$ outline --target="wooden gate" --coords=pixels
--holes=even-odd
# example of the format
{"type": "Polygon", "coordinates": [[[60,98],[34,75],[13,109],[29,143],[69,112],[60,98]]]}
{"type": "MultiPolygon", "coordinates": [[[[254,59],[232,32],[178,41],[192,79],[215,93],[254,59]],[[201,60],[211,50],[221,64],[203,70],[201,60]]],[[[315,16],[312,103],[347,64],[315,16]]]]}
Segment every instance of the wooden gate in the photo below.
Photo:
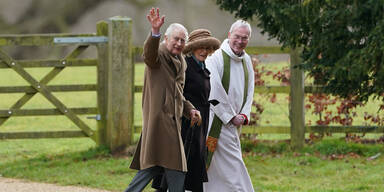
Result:
{"type": "Polygon", "coordinates": [[[0,94],[23,93],[25,94],[8,109],[0,109],[0,128],[8,119],[18,116],[36,116],[59,115],[65,116],[78,127],[79,131],[70,131],[22,132],[0,132],[0,139],[50,138],[89,137],[100,145],[107,145],[113,150],[120,148],[132,143],[133,132],[133,79],[134,75],[131,42],[131,22],[130,18],[112,17],[107,22],[102,21],[97,24],[97,34],[42,34],[20,35],[0,35],[0,69],[12,69],[27,82],[30,86],[8,86],[0,87],[0,94]],[[75,49],[70,52],[66,57],[57,59],[35,60],[16,60],[4,51],[2,47],[7,46],[67,46],[76,45],[75,49]],[[97,84],[65,85],[46,85],[66,68],[78,66],[97,66],[97,84]],[[55,96],[52,92],[69,92],[85,91],[97,91],[97,107],[69,107],[55,96]],[[56,109],[22,109],[38,92],[53,105],[56,109]],[[33,67],[49,67],[53,68],[39,81],[24,69],[33,67]],[[78,56],[91,46],[96,46],[98,51],[97,58],[78,59],[78,56]],[[92,128],[78,117],[84,114],[93,114],[98,121],[97,128],[92,128]]]}

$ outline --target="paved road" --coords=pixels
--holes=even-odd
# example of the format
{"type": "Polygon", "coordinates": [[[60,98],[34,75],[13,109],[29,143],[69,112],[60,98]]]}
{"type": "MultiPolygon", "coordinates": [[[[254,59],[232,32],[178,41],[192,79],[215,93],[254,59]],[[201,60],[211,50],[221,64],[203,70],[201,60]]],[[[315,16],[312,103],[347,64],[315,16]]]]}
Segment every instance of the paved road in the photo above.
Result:
{"type": "Polygon", "coordinates": [[[0,192],[110,192],[108,191],[103,190],[88,188],[81,187],[65,186],[60,186],[52,184],[41,183],[26,181],[24,180],[12,179],[0,177],[0,192]]]}

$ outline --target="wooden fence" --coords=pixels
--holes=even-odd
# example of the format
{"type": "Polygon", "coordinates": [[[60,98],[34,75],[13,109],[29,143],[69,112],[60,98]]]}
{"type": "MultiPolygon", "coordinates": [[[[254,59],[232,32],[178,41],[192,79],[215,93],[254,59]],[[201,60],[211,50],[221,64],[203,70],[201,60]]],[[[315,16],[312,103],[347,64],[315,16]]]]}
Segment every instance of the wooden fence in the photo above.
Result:
{"type": "Polygon", "coordinates": [[[131,33],[132,22],[129,18],[113,17],[106,21],[102,21],[97,24],[97,34],[42,34],[20,35],[0,35],[0,69],[12,69],[25,80],[29,83],[29,86],[10,86],[0,87],[0,94],[19,93],[25,94],[9,108],[0,110],[0,128],[10,117],[25,116],[39,116],[60,115],[65,116],[75,124],[79,129],[78,131],[69,130],[37,132],[0,132],[0,139],[55,138],[88,137],[95,141],[98,145],[106,145],[113,150],[119,149],[131,144],[133,140],[133,97],[134,65],[132,57],[131,33]],[[3,46],[67,46],[76,45],[74,50],[64,58],[39,60],[17,60],[13,58],[2,49],[3,46]],[[97,67],[97,84],[67,85],[56,85],[52,86],[46,85],[52,80],[66,67],[91,66],[97,67]],[[97,107],[77,107],[69,108],[52,93],[55,92],[70,92],[88,91],[97,91],[97,107]],[[56,108],[52,109],[23,109],[21,108],[38,93],[42,95],[56,108]],[[52,67],[51,71],[40,80],[36,79],[24,69],[34,67],[52,67]],[[78,59],[78,56],[90,46],[96,46],[98,54],[97,58],[78,59]],[[98,121],[96,129],[86,124],[79,116],[84,114],[95,114],[98,121]]]}
{"type": "MultiPolygon", "coordinates": [[[[133,55],[141,51],[141,48],[132,48],[132,22],[129,18],[113,17],[107,21],[102,21],[97,24],[97,34],[45,34],[23,35],[0,35],[0,69],[5,68],[12,69],[30,84],[30,86],[14,86],[0,87],[0,94],[19,93],[25,94],[8,109],[0,109],[0,128],[9,118],[19,116],[36,116],[63,115],[72,121],[79,128],[78,132],[71,130],[39,132],[0,132],[0,139],[49,138],[89,137],[99,145],[107,145],[112,151],[121,149],[133,143],[133,133],[141,131],[141,125],[134,126],[133,120],[134,108],[134,92],[142,92],[142,86],[134,86],[134,68],[135,64],[133,55]],[[2,46],[65,46],[74,44],[78,46],[64,58],[40,60],[15,60],[2,50],[2,46]],[[97,66],[97,84],[72,85],[46,85],[53,79],[66,67],[75,67],[78,66],[97,66]],[[52,92],[67,92],[70,91],[97,91],[97,107],[86,108],[82,107],[69,108],[55,96],[52,92]],[[41,94],[57,108],[54,109],[20,109],[37,93],[41,94]],[[51,71],[39,81],[29,74],[25,69],[33,67],[52,67],[51,71]],[[97,114],[97,129],[91,128],[77,116],[82,114],[97,114]],[[98,53],[96,58],[78,59],[79,55],[90,46],[96,46],[98,53]]],[[[293,66],[300,63],[298,50],[281,49],[280,47],[249,47],[246,51],[250,54],[274,54],[281,53],[290,54],[291,87],[271,86],[255,87],[255,93],[284,93],[290,95],[289,115],[290,125],[282,126],[246,127],[242,130],[251,133],[291,133],[291,143],[294,148],[299,148],[303,146],[305,132],[384,132],[383,127],[345,126],[305,126],[304,99],[305,93],[319,92],[320,88],[304,86],[304,72],[293,66]]]]}
{"type": "MultiPolygon", "coordinates": [[[[77,116],[80,114],[97,114],[97,108],[69,108],[56,97],[52,94],[53,92],[76,91],[89,91],[96,90],[96,85],[87,84],[79,85],[65,85],[47,86],[47,84],[57,76],[61,71],[67,67],[82,66],[97,66],[97,59],[77,59],[78,55],[88,48],[88,44],[78,46],[68,55],[65,58],[52,60],[15,60],[2,50],[0,50],[0,68],[11,68],[19,75],[31,85],[29,86],[12,86],[0,88],[0,93],[24,93],[24,95],[8,109],[4,110],[0,110],[0,125],[3,125],[10,117],[25,116],[62,115],[67,117],[82,130],[80,131],[63,131],[41,132],[4,132],[0,133],[0,138],[5,139],[30,138],[39,138],[74,137],[87,136],[96,140],[94,131],[77,116]],[[21,109],[25,104],[33,98],[39,92],[54,105],[57,109],[21,109]],[[52,67],[52,70],[39,81],[38,81],[24,69],[31,67],[52,67]]],[[[47,34],[45,35],[12,35],[0,36],[0,46],[39,46],[54,45],[54,38],[73,38],[75,35],[59,34],[52,35],[47,34]]],[[[75,37],[93,37],[91,34],[80,34],[75,37]]]]}
{"type": "MultiPolygon", "coordinates": [[[[260,92],[277,93],[281,92],[291,94],[291,99],[289,108],[290,126],[284,127],[248,127],[244,128],[244,132],[260,133],[260,129],[263,130],[269,130],[270,128],[274,129],[276,133],[280,131],[286,132],[290,132],[292,140],[292,146],[295,148],[299,148],[303,146],[304,142],[305,127],[304,114],[304,72],[295,67],[294,66],[300,63],[299,50],[282,49],[279,47],[249,47],[246,49],[247,53],[252,54],[290,54],[291,65],[290,69],[291,73],[291,87],[273,87],[269,86],[255,87],[255,92],[260,92]]],[[[142,92],[142,86],[135,86],[135,92],[142,92]]],[[[139,126],[135,126],[135,132],[140,132],[142,126],[138,125],[139,126]]]]}
{"type": "MultiPolygon", "coordinates": [[[[290,95],[289,110],[289,115],[290,125],[280,126],[247,126],[242,129],[243,134],[244,133],[284,134],[291,134],[291,144],[293,148],[300,148],[304,145],[305,137],[305,133],[380,133],[384,133],[384,127],[376,126],[305,126],[305,112],[304,108],[305,94],[316,93],[321,93],[321,87],[311,86],[304,86],[304,72],[295,67],[294,66],[300,63],[299,50],[282,49],[279,47],[249,47],[245,50],[250,54],[289,54],[290,56],[291,86],[255,86],[255,93],[277,93],[290,95]]],[[[138,133],[141,131],[141,125],[135,125],[135,132],[138,133]]],[[[135,86],[135,92],[142,92],[142,86],[135,86]]]]}

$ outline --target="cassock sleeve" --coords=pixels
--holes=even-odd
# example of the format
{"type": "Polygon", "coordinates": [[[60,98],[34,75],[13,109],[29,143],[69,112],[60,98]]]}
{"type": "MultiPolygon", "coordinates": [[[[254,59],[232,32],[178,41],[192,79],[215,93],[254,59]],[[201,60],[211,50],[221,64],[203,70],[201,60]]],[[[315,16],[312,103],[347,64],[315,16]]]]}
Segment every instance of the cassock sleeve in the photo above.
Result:
{"type": "Polygon", "coordinates": [[[211,73],[210,83],[211,85],[211,90],[209,98],[209,100],[214,100],[218,101],[217,105],[211,105],[211,109],[213,110],[215,114],[223,123],[224,124],[228,124],[230,121],[236,114],[229,101],[228,95],[227,94],[223,86],[221,81],[223,73],[223,58],[221,49],[218,49],[212,56],[207,58],[206,63],[207,67],[211,73]]]}
{"type": "Polygon", "coordinates": [[[250,114],[253,101],[254,91],[254,72],[252,62],[249,56],[247,54],[246,60],[246,64],[248,68],[248,91],[245,105],[244,106],[240,113],[243,114],[245,114],[247,117],[249,121],[250,117],[250,114]]]}

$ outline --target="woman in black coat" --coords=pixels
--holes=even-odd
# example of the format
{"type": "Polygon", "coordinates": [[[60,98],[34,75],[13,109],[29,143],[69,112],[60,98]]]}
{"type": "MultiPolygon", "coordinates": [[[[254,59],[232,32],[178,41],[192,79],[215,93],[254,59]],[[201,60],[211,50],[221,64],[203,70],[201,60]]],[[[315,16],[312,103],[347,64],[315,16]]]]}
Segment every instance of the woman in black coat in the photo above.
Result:
{"type": "Polygon", "coordinates": [[[208,178],[205,164],[207,156],[206,140],[208,129],[209,119],[209,108],[210,106],[208,101],[210,90],[210,73],[205,66],[205,61],[208,56],[220,47],[220,41],[212,36],[209,30],[203,29],[199,29],[191,32],[186,46],[183,52],[186,54],[185,60],[188,66],[186,72],[186,76],[184,90],[184,97],[192,103],[200,113],[202,118],[202,122],[200,126],[190,127],[190,121],[184,118],[182,122],[182,127],[181,132],[184,143],[187,160],[188,171],[186,174],[185,185],[185,189],[195,192],[203,192],[203,182],[207,182],[208,178]]]}
{"type": "MultiPolygon", "coordinates": [[[[208,56],[220,47],[220,41],[212,36],[209,30],[203,29],[198,29],[191,32],[187,43],[183,52],[186,55],[185,58],[187,65],[184,90],[184,95],[185,99],[190,101],[200,113],[202,118],[202,122],[200,126],[191,127],[189,119],[183,118],[181,131],[182,137],[184,143],[188,169],[185,180],[185,189],[194,192],[203,192],[203,182],[207,182],[208,178],[205,164],[207,156],[206,140],[208,129],[209,119],[209,108],[210,106],[208,101],[210,90],[210,73],[205,66],[205,61],[208,56]]],[[[158,178],[154,180],[153,187],[159,189],[158,191],[166,191],[166,186],[162,185],[167,182],[160,182],[161,179],[158,178]]]]}

